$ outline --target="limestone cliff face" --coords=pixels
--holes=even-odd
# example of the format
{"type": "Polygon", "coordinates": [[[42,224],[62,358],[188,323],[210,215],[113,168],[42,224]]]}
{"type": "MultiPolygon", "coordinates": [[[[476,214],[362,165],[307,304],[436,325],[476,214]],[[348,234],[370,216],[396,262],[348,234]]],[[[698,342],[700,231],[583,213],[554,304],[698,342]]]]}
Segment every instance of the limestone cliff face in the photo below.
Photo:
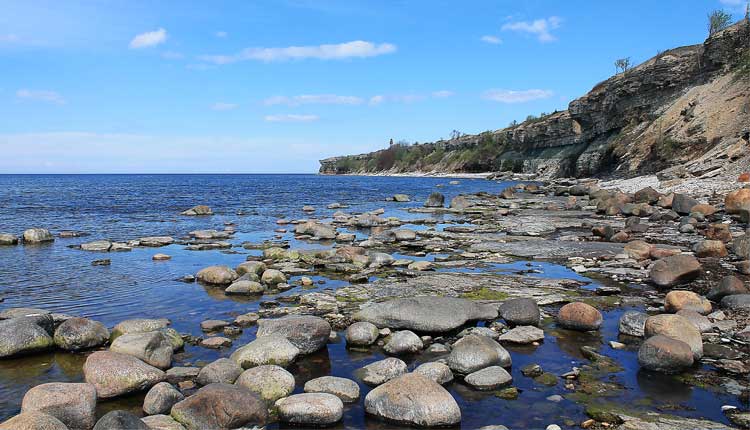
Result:
{"type": "Polygon", "coordinates": [[[636,67],[598,84],[587,94],[571,102],[568,109],[504,129],[425,144],[393,147],[372,153],[321,160],[320,174],[334,174],[432,172],[440,173],[513,171],[537,174],[541,177],[650,173],[679,166],[695,174],[701,174],[744,157],[749,153],[747,130],[750,125],[750,23],[744,20],[708,38],[703,44],[677,48],[661,53],[636,67]],[[724,159],[723,163],[711,165],[713,159],[724,159]]]}

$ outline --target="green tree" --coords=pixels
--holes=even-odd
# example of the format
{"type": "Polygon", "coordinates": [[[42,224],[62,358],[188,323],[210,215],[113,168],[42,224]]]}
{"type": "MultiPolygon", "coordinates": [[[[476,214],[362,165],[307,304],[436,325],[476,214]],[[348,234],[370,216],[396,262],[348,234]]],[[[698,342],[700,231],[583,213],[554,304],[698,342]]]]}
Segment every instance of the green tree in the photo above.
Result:
{"type": "Polygon", "coordinates": [[[708,15],[708,24],[709,36],[713,35],[718,32],[722,31],[730,25],[732,21],[732,15],[722,10],[716,10],[708,15]]]}

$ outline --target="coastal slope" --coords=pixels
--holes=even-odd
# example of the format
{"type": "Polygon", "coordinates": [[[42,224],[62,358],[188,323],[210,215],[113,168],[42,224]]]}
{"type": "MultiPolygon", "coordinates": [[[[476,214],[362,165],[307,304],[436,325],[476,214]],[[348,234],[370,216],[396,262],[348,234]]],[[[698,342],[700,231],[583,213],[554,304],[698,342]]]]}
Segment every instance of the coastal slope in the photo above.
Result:
{"type": "Polygon", "coordinates": [[[366,154],[334,157],[321,160],[320,174],[373,174],[513,172],[535,174],[538,178],[604,176],[629,176],[658,173],[666,177],[702,176],[733,173],[750,163],[750,51],[750,22],[743,20],[711,36],[703,43],[664,51],[643,63],[596,85],[591,91],[570,103],[567,110],[550,114],[501,129],[429,143],[409,145],[395,144],[386,149],[366,154]]]}

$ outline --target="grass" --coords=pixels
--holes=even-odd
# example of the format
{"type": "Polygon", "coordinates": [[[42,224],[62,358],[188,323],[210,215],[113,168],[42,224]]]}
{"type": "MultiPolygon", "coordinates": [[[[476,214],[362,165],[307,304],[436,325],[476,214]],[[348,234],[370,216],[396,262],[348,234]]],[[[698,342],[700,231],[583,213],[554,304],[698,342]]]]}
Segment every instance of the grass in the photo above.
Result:
{"type": "Polygon", "coordinates": [[[500,301],[508,299],[510,296],[506,293],[490,289],[484,286],[483,288],[473,291],[462,294],[461,297],[466,299],[473,300],[495,300],[500,301]]]}

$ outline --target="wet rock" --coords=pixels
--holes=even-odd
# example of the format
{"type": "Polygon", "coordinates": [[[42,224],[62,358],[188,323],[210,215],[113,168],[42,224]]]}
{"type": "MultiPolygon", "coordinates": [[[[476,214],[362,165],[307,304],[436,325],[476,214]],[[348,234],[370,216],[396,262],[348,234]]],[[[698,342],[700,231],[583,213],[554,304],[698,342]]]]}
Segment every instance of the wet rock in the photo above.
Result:
{"type": "Polygon", "coordinates": [[[701,272],[701,265],[695,257],[688,255],[681,254],[664,258],[655,262],[652,267],[649,275],[652,282],[658,286],[663,287],[673,286],[679,284],[691,281],[697,278],[701,272]]]}
{"type": "Polygon", "coordinates": [[[166,254],[158,253],[152,256],[152,260],[157,261],[166,261],[171,259],[171,256],[170,256],[166,254]]]}
{"type": "Polygon", "coordinates": [[[451,209],[454,209],[458,211],[463,211],[468,207],[470,206],[470,203],[468,199],[464,196],[457,196],[452,199],[451,200],[449,205],[451,209]]]}
{"type": "Polygon", "coordinates": [[[430,362],[419,365],[414,371],[442,385],[447,383],[453,380],[453,373],[447,365],[439,362],[430,362]]]}
{"type": "Polygon", "coordinates": [[[391,266],[396,260],[390,255],[386,253],[378,252],[371,252],[368,257],[368,266],[373,268],[377,268],[387,266],[391,266]]]}
{"type": "Polygon", "coordinates": [[[720,304],[722,308],[728,309],[739,310],[746,310],[750,309],[750,294],[738,294],[734,295],[726,296],[722,299],[720,304]]]}
{"type": "Polygon", "coordinates": [[[152,387],[145,396],[143,406],[143,411],[148,415],[152,415],[169,413],[173,405],[180,401],[184,400],[185,396],[170,384],[166,382],[160,382],[152,387]]]}
{"type": "Polygon", "coordinates": [[[92,430],[149,430],[149,427],[137,416],[132,413],[122,410],[116,410],[108,413],[101,417],[92,430]]]}
{"type": "Polygon", "coordinates": [[[684,194],[675,193],[673,198],[671,207],[675,211],[680,214],[686,215],[690,213],[693,207],[700,203],[693,198],[684,194]]]}
{"type": "Polygon", "coordinates": [[[267,268],[263,262],[255,261],[248,261],[238,265],[235,269],[236,273],[240,276],[247,274],[254,274],[260,277],[267,268]]]}
{"type": "Polygon", "coordinates": [[[201,368],[195,367],[177,367],[172,367],[166,371],[166,381],[172,384],[177,384],[188,381],[192,381],[197,378],[201,368]]]}
{"type": "Polygon", "coordinates": [[[504,301],[499,308],[499,316],[511,325],[530,326],[528,325],[535,326],[539,325],[540,317],[540,311],[537,303],[534,299],[528,298],[518,298],[504,301]]]}
{"type": "Polygon", "coordinates": [[[204,339],[200,342],[200,346],[207,348],[214,349],[219,349],[231,346],[232,340],[228,338],[219,336],[214,336],[216,337],[211,337],[204,339]]]}
{"type": "Polygon", "coordinates": [[[348,346],[367,346],[371,345],[377,341],[379,334],[378,327],[371,323],[367,322],[356,322],[348,327],[345,333],[345,338],[348,346]]]}
{"type": "Polygon", "coordinates": [[[385,345],[384,350],[388,353],[393,355],[412,354],[416,353],[422,350],[424,346],[422,341],[419,336],[412,332],[407,330],[402,331],[398,331],[392,334],[389,341],[385,345]]]}
{"type": "Polygon", "coordinates": [[[83,367],[85,381],[95,386],[99,398],[110,398],[147,389],[165,379],[165,373],[160,370],[141,361],[133,356],[110,351],[98,351],[89,355],[83,367]]]}
{"type": "Polygon", "coordinates": [[[293,375],[279,366],[273,365],[262,365],[245,370],[236,380],[235,385],[244,387],[260,396],[265,401],[270,404],[283,397],[289,396],[295,388],[295,379],[293,375]]]}
{"type": "Polygon", "coordinates": [[[703,354],[703,344],[701,335],[697,328],[688,320],[682,316],[669,314],[662,314],[649,317],[646,321],[644,328],[644,334],[646,338],[658,335],[661,335],[684,342],[690,347],[696,360],[701,358],[703,354]]]}
{"type": "Polygon", "coordinates": [[[295,233],[298,234],[308,235],[320,240],[332,240],[336,238],[337,234],[336,229],[332,226],[312,221],[310,221],[297,225],[295,228],[295,233]]]}
{"type": "Polygon", "coordinates": [[[68,427],[55,417],[39,412],[26,412],[12,417],[0,424],[0,430],[68,430],[68,427]]]}
{"type": "Polygon", "coordinates": [[[0,246],[4,246],[17,245],[19,242],[19,238],[16,236],[12,234],[6,233],[0,233],[0,246]]]}
{"type": "MultiPolygon", "coordinates": [[[[4,358],[34,353],[51,349],[54,345],[54,341],[45,328],[37,324],[37,320],[33,317],[21,317],[0,321],[0,358],[4,358]]],[[[47,318],[52,319],[47,313],[47,318]]]]}
{"type": "Polygon", "coordinates": [[[160,330],[166,328],[169,324],[169,320],[165,319],[129,319],[131,320],[126,320],[119,323],[114,327],[111,333],[111,340],[114,340],[121,335],[129,333],[142,333],[160,330]]]}
{"type": "Polygon", "coordinates": [[[711,303],[705,298],[691,291],[681,290],[673,290],[666,294],[664,303],[665,311],[675,313],[681,310],[692,310],[704,315],[706,315],[710,313],[712,309],[711,303]]]}
{"type": "Polygon", "coordinates": [[[455,425],[461,421],[461,412],[454,398],[439,384],[417,373],[410,373],[390,381],[374,389],[367,394],[364,405],[367,413],[385,420],[398,423],[423,427],[431,427],[455,425]]]}
{"type": "Polygon", "coordinates": [[[742,353],[734,349],[724,345],[714,344],[710,343],[706,343],[704,346],[704,356],[715,359],[723,359],[734,360],[738,359],[742,357],[742,353]]]}
{"type": "Polygon", "coordinates": [[[233,384],[242,373],[243,370],[241,366],[231,359],[225,358],[221,358],[203,367],[198,374],[197,379],[198,384],[203,385],[207,385],[215,383],[233,384]]]}
{"type": "Polygon", "coordinates": [[[242,387],[225,384],[211,384],[202,388],[195,394],[176,404],[171,411],[171,416],[189,430],[210,429],[236,429],[242,427],[262,426],[266,423],[268,416],[265,404],[258,395],[242,387]]]}
{"type": "Polygon", "coordinates": [[[434,192],[430,194],[427,200],[424,204],[425,207],[437,207],[441,208],[444,207],[445,201],[444,195],[438,192],[434,192]]]}
{"type": "Polygon", "coordinates": [[[55,241],[52,235],[48,230],[41,228],[31,228],[24,231],[23,236],[24,243],[39,243],[55,241]]]}
{"type": "Polygon", "coordinates": [[[718,258],[725,257],[729,254],[723,242],[718,240],[705,240],[700,242],[699,242],[694,246],[693,250],[696,256],[700,258],[718,258]]]}
{"type": "Polygon", "coordinates": [[[284,337],[277,335],[266,335],[258,338],[246,345],[238,349],[232,354],[230,358],[243,368],[247,368],[269,364],[273,364],[285,367],[292,363],[300,353],[299,349],[284,337]]]}
{"type": "Polygon", "coordinates": [[[505,342],[519,344],[528,344],[544,340],[544,332],[543,330],[533,326],[518,326],[501,335],[498,339],[501,342],[505,342]]]}
{"type": "Polygon", "coordinates": [[[396,242],[400,242],[411,241],[416,240],[417,234],[414,230],[406,229],[399,229],[393,231],[396,242]]]}
{"type": "Polygon", "coordinates": [[[212,210],[209,206],[205,205],[198,205],[182,212],[181,215],[192,216],[204,216],[213,214],[212,210]]]}
{"type": "Polygon", "coordinates": [[[750,188],[744,188],[737,190],[733,191],[727,194],[725,198],[725,209],[727,213],[732,214],[739,214],[742,207],[746,204],[750,203],[750,188]]]}
{"type": "Polygon", "coordinates": [[[604,320],[601,314],[596,308],[582,302],[575,302],[564,305],[559,311],[557,317],[557,321],[560,326],[569,329],[583,331],[598,330],[604,320]]]}
{"type": "Polygon", "coordinates": [[[168,415],[153,415],[144,417],[140,420],[147,425],[149,429],[154,430],[186,430],[183,426],[168,415]]]}
{"type": "Polygon", "coordinates": [[[411,298],[400,298],[372,305],[354,314],[352,319],[370,322],[379,327],[386,327],[419,331],[424,332],[444,332],[456,329],[469,321],[482,320],[491,320],[497,318],[497,312],[492,306],[484,305],[463,299],[444,297],[420,296],[411,298]]]}
{"type": "Polygon", "coordinates": [[[694,357],[689,345],[681,341],[661,335],[656,335],[646,340],[641,346],[638,353],[638,361],[640,366],[646,369],[666,373],[677,373],[693,365],[694,357]]]}
{"type": "Polygon", "coordinates": [[[79,351],[94,348],[105,344],[109,339],[110,335],[109,331],[102,323],[85,318],[74,317],[69,319],[64,322],[55,330],[54,337],[54,341],[58,348],[70,351],[79,351]]]}
{"type": "Polygon", "coordinates": [[[707,317],[693,310],[689,309],[683,309],[675,313],[685,318],[689,321],[702,333],[709,332],[714,328],[714,324],[711,323],[707,317]]]}
{"type": "Polygon", "coordinates": [[[224,328],[230,324],[226,321],[220,320],[216,320],[210,319],[212,320],[205,320],[201,322],[200,326],[202,331],[207,332],[215,332],[220,331],[224,328]]]}
{"type": "Polygon", "coordinates": [[[216,285],[228,285],[238,279],[239,275],[233,270],[227,266],[210,266],[199,271],[196,276],[199,281],[207,284],[216,285]]]}
{"type": "Polygon", "coordinates": [[[292,344],[298,348],[301,354],[309,354],[323,348],[327,343],[331,330],[331,326],[324,318],[306,315],[304,316],[290,316],[277,319],[262,319],[258,321],[258,329],[257,334],[258,338],[271,335],[278,335],[287,338],[292,344]]]}
{"type": "Polygon", "coordinates": [[[230,295],[234,294],[239,295],[256,295],[261,294],[265,291],[265,287],[258,282],[250,281],[236,281],[226,288],[225,293],[230,295]]]}
{"type": "Polygon", "coordinates": [[[407,373],[407,366],[401,359],[390,357],[383,360],[377,361],[367,365],[357,371],[358,377],[365,383],[369,385],[379,385],[407,373]]]}
{"type": "Polygon", "coordinates": [[[110,350],[114,352],[131,355],[139,359],[152,366],[162,369],[166,369],[170,367],[173,354],[173,349],[171,343],[162,332],[158,331],[143,333],[130,333],[120,336],[111,343],[110,350]]]}
{"type": "Polygon", "coordinates": [[[148,247],[160,247],[169,245],[174,243],[174,238],[167,236],[153,236],[149,237],[144,237],[137,240],[139,246],[148,247]]]}
{"type": "Polygon", "coordinates": [[[511,356],[500,344],[488,337],[477,335],[468,335],[457,341],[453,346],[447,362],[448,366],[455,372],[462,374],[469,374],[487,367],[495,365],[506,367],[511,365],[511,356]]]}
{"type": "Polygon", "coordinates": [[[648,317],[648,315],[642,312],[634,311],[626,311],[620,318],[618,327],[619,333],[626,335],[638,337],[644,337],[644,331],[645,323],[648,317]]]}
{"type": "Polygon", "coordinates": [[[408,195],[404,194],[395,194],[393,197],[393,201],[398,202],[408,202],[410,201],[410,197],[408,195]]]}
{"type": "Polygon", "coordinates": [[[434,264],[428,261],[416,261],[410,264],[406,267],[410,270],[421,271],[433,270],[434,264]]]}
{"type": "Polygon", "coordinates": [[[245,327],[250,326],[256,324],[259,319],[259,314],[252,312],[237,316],[234,321],[234,324],[241,327],[245,327]]]}
{"type": "Polygon", "coordinates": [[[304,388],[304,392],[309,393],[326,393],[334,395],[339,398],[342,402],[349,403],[355,402],[359,399],[360,391],[359,386],[355,381],[344,378],[332,376],[325,376],[313,379],[305,383],[304,388]]]}
{"type": "Polygon", "coordinates": [[[741,280],[735,276],[731,275],[723,277],[719,285],[711,289],[707,295],[707,299],[717,302],[721,301],[722,298],[726,296],[738,294],[746,294],[750,292],[741,280]]]}
{"type": "Polygon", "coordinates": [[[263,272],[261,278],[261,282],[266,285],[273,286],[283,283],[285,283],[287,279],[285,275],[281,271],[274,269],[268,269],[263,272]]]}
{"type": "Polygon", "coordinates": [[[279,417],[281,421],[298,425],[315,426],[325,426],[333,424],[341,420],[343,416],[343,403],[341,399],[334,395],[326,393],[306,393],[302,394],[298,394],[284,398],[275,403],[278,410],[279,417]]]}
{"type": "Polygon", "coordinates": [[[89,429],[93,427],[96,421],[95,412],[97,400],[96,388],[92,385],[84,383],[46,383],[31,388],[23,397],[21,409],[22,414],[35,412],[49,415],[56,418],[71,429],[89,429]]]}
{"type": "Polygon", "coordinates": [[[465,377],[464,381],[473,388],[479,390],[493,390],[509,384],[512,382],[512,376],[503,368],[499,366],[491,366],[470,374],[465,377]]]}

